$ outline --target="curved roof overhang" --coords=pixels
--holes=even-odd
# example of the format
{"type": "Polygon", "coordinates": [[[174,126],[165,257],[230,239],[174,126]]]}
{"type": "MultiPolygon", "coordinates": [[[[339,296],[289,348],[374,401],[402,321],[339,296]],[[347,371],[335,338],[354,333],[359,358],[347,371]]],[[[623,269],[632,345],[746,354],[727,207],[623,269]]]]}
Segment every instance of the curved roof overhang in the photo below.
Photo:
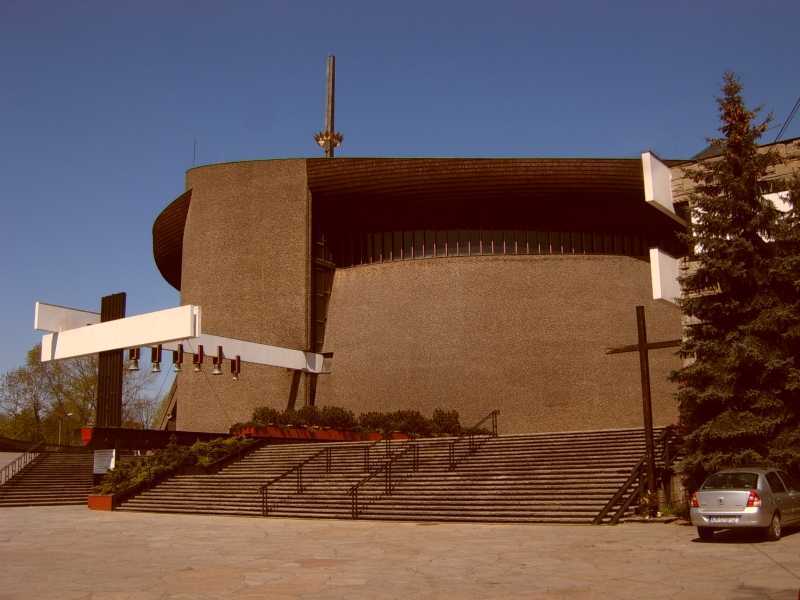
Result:
{"type": "Polygon", "coordinates": [[[314,195],[319,197],[364,196],[397,198],[431,197],[448,198],[493,197],[510,195],[547,196],[567,190],[598,190],[643,192],[641,161],[637,159],[568,159],[418,158],[340,158],[335,160],[325,159],[311,159],[307,161],[309,187],[314,195]]]}
{"type": "MultiPolygon", "coordinates": [[[[461,206],[482,204],[486,213],[499,204],[536,211],[541,218],[583,220],[612,219],[625,227],[644,226],[674,232],[680,228],[674,221],[645,203],[641,159],[529,158],[320,158],[306,160],[308,186],[319,212],[352,217],[356,215],[379,226],[397,218],[403,227],[403,217],[423,211],[444,214],[448,224],[461,206]]],[[[183,232],[191,196],[190,189],[170,204],[157,218],[153,228],[154,256],[160,272],[171,285],[180,290],[183,232]]]]}
{"type": "Polygon", "coordinates": [[[390,223],[400,228],[437,228],[460,227],[511,228],[523,218],[540,226],[557,229],[567,223],[578,228],[602,225],[631,230],[642,227],[652,231],[674,231],[677,224],[645,203],[642,164],[641,159],[523,158],[496,159],[438,158],[342,158],[336,159],[312,159],[307,161],[308,185],[314,199],[314,211],[323,221],[378,231],[386,230],[390,223]]]}
{"type": "Polygon", "coordinates": [[[191,189],[182,194],[168,205],[155,220],[152,231],[153,243],[153,253],[155,261],[160,273],[168,283],[178,290],[181,289],[182,253],[184,230],[192,193],[191,189]]]}

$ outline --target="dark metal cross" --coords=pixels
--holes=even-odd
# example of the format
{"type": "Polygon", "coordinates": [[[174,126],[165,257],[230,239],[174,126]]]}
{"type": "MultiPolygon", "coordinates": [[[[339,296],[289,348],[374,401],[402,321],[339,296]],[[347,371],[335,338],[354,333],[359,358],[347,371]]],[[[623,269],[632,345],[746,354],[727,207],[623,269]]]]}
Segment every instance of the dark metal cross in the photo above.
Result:
{"type": "MultiPolygon", "coordinates": [[[[98,353],[98,381],[96,394],[96,417],[95,421],[97,427],[121,427],[122,417],[123,350],[111,350],[98,353]]],[[[126,299],[126,294],[122,292],[103,297],[101,301],[101,322],[107,322],[125,317],[126,299]]]]}
{"type": "Polygon", "coordinates": [[[648,343],[647,336],[644,306],[636,306],[636,312],[638,335],[638,344],[607,349],[606,354],[613,354],[633,352],[638,352],[640,364],[643,411],[647,459],[647,478],[648,494],[656,494],[655,457],[650,379],[649,368],[649,351],[653,350],[680,346],[682,340],[678,339],[648,343]]]}
{"type": "Polygon", "coordinates": [[[334,121],[335,97],[335,56],[329,55],[327,59],[327,92],[325,118],[325,129],[315,134],[314,138],[318,145],[324,149],[325,157],[330,158],[334,158],[334,149],[342,143],[343,137],[340,133],[335,131],[334,121]]]}

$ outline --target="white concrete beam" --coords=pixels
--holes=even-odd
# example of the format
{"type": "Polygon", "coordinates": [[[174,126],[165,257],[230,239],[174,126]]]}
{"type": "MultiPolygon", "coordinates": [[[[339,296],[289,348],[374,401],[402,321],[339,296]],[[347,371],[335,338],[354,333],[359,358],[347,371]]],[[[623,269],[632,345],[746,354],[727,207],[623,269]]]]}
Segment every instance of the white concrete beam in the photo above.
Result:
{"type": "Polygon", "coordinates": [[[677,215],[674,209],[672,189],[672,177],[670,168],[653,153],[648,151],[641,154],[645,198],[646,202],[682,225],[687,226],[686,221],[677,215]]]}
{"type": "Polygon", "coordinates": [[[676,305],[681,295],[681,288],[678,280],[679,272],[679,260],[673,257],[657,248],[650,248],[649,252],[650,260],[651,276],[653,299],[666,301],[676,305]]]}
{"type": "Polygon", "coordinates": [[[41,302],[36,302],[35,306],[34,323],[34,329],[49,332],[59,332],[99,323],[100,321],[100,314],[96,312],[88,311],[49,304],[41,302]]]}
{"type": "Polygon", "coordinates": [[[192,305],[178,307],[57,332],[43,336],[42,345],[42,362],[89,355],[105,351],[157,344],[194,337],[199,334],[199,307],[192,305]]]}
{"type": "MultiPolygon", "coordinates": [[[[222,346],[224,359],[233,359],[238,355],[243,363],[251,363],[315,373],[321,373],[323,369],[323,354],[314,353],[262,344],[207,334],[203,334],[194,338],[162,344],[163,348],[169,350],[177,350],[178,344],[183,343],[185,353],[195,353],[198,345],[202,345],[206,360],[210,361],[210,356],[216,356],[218,346],[222,346]]],[[[168,362],[167,358],[163,359],[168,362]]]]}
{"type": "Polygon", "coordinates": [[[201,344],[207,357],[215,356],[220,345],[223,349],[223,357],[230,360],[238,356],[242,362],[317,373],[323,373],[323,354],[302,351],[202,333],[200,307],[189,305],[101,323],[98,314],[65,307],[37,303],[34,326],[38,329],[53,332],[44,336],[42,342],[42,361],[58,360],[98,353],[102,351],[161,345],[164,350],[177,350],[179,344],[183,344],[185,353],[194,353],[201,344]]]}

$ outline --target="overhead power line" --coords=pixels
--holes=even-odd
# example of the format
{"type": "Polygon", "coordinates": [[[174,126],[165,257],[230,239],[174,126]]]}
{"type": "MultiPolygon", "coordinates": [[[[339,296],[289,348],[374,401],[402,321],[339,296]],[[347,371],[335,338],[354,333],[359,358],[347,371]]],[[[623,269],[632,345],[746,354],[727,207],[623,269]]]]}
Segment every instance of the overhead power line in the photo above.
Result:
{"type": "Polygon", "coordinates": [[[799,96],[788,116],[778,133],[774,141],[777,142],[784,132],[790,123],[800,107],[800,98],[799,96]]]}

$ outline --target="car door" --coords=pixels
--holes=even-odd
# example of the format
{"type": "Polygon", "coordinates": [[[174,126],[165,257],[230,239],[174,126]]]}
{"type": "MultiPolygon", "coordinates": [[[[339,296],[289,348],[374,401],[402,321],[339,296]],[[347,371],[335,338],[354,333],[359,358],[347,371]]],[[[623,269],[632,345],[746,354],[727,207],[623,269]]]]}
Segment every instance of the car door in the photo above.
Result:
{"type": "Polygon", "coordinates": [[[788,493],[788,503],[787,509],[792,511],[790,516],[792,522],[800,522],[800,485],[795,478],[783,471],[777,472],[786,486],[788,493]]]}
{"type": "Polygon", "coordinates": [[[771,471],[766,474],[766,478],[769,485],[774,503],[781,513],[782,523],[790,523],[795,517],[793,510],[794,506],[787,489],[775,471],[771,471]]]}

